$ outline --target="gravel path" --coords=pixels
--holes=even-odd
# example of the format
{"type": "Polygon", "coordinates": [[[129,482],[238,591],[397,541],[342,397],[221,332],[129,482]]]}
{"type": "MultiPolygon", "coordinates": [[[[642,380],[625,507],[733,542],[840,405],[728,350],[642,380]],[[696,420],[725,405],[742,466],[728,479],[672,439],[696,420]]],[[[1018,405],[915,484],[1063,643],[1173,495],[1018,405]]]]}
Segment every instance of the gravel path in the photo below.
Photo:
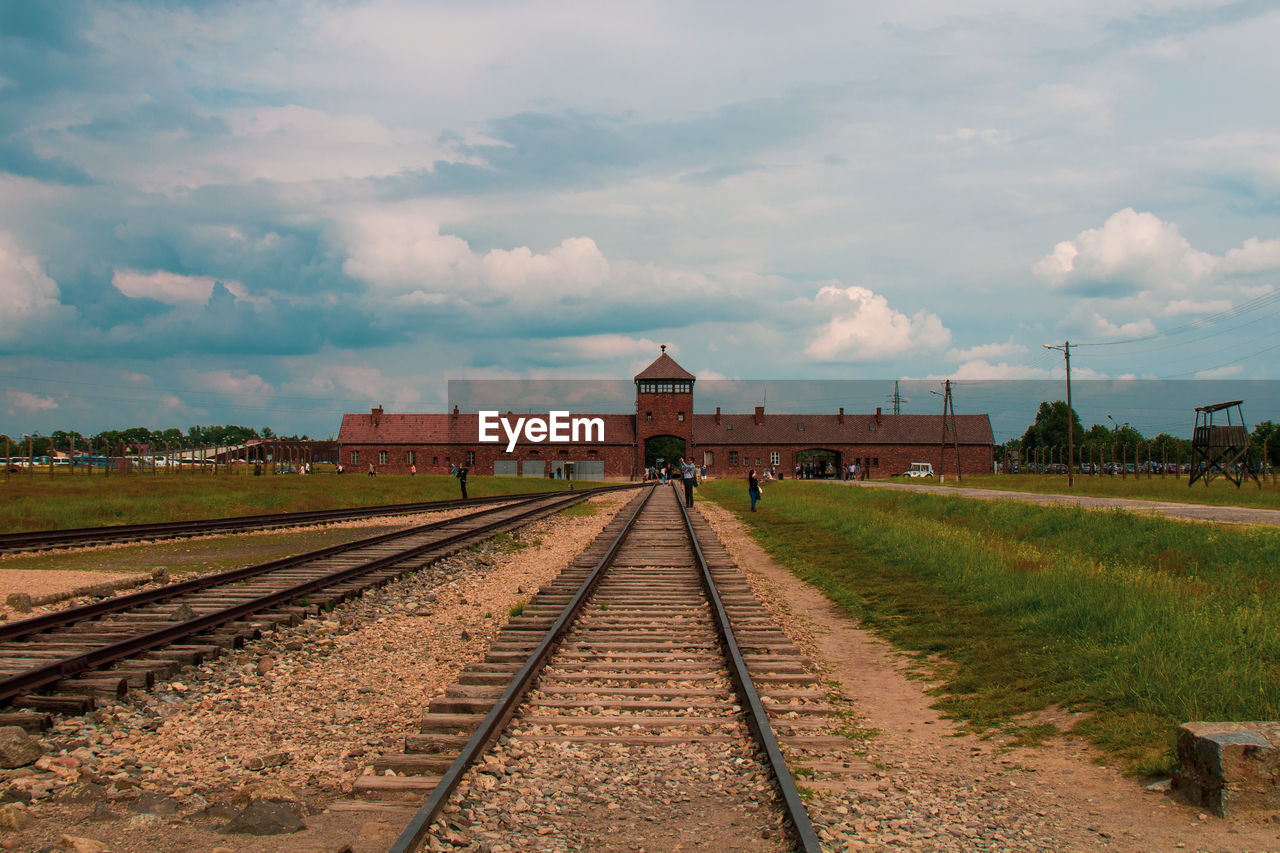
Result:
{"type": "Polygon", "coordinates": [[[1242,507],[1202,505],[1150,500],[1065,494],[1052,494],[1040,493],[869,481],[829,481],[852,487],[894,489],[984,500],[1016,500],[1046,505],[1078,506],[1091,509],[1122,509],[1130,512],[1162,516],[1175,519],[1208,522],[1220,522],[1255,525],[1280,526],[1280,510],[1242,507]]]}

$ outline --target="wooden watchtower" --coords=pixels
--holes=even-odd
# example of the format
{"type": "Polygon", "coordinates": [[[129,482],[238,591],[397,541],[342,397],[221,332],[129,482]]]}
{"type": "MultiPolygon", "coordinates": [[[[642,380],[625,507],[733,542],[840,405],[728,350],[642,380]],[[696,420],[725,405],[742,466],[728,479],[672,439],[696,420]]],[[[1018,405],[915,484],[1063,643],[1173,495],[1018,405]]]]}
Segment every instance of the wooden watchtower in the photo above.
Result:
{"type": "Polygon", "coordinates": [[[1220,474],[1240,487],[1245,477],[1251,477],[1260,487],[1261,483],[1249,464],[1250,441],[1241,406],[1243,401],[1236,400],[1196,408],[1196,419],[1191,447],[1192,456],[1189,481],[1189,487],[1201,478],[1207,485],[1220,474]],[[1214,415],[1224,411],[1227,424],[1214,424],[1214,415]],[[1232,414],[1233,409],[1236,416],[1233,423],[1232,414]]]}

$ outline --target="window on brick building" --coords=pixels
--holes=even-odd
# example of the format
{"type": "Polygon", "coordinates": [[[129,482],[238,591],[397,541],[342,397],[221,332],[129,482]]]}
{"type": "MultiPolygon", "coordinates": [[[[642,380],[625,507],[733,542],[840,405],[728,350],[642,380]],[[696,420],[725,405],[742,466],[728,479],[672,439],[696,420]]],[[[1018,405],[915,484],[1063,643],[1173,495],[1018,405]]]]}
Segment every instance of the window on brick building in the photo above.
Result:
{"type": "Polygon", "coordinates": [[[651,422],[652,420],[652,412],[646,412],[645,417],[646,422],[651,422]]]}
{"type": "Polygon", "coordinates": [[[874,456],[873,461],[873,467],[878,467],[880,463],[879,462],[879,458],[874,456]]]}
{"type": "Polygon", "coordinates": [[[416,452],[412,450],[406,452],[406,464],[411,465],[416,465],[416,452]]]}
{"type": "Polygon", "coordinates": [[[771,451],[769,457],[770,461],[770,465],[779,465],[781,461],[781,455],[779,451],[771,451]]]}
{"type": "Polygon", "coordinates": [[[797,430],[800,431],[804,431],[805,427],[803,422],[798,422],[797,425],[797,430]]]}
{"type": "Polygon", "coordinates": [[[677,415],[677,420],[682,423],[685,419],[685,413],[683,412],[678,412],[677,415]]]}
{"type": "Polygon", "coordinates": [[[388,452],[384,450],[378,452],[378,464],[383,465],[388,464],[388,452]]]}
{"type": "Polygon", "coordinates": [[[739,464],[739,454],[735,451],[729,451],[729,465],[732,467],[737,467],[739,464]]]}
{"type": "Polygon", "coordinates": [[[466,463],[468,467],[474,466],[475,462],[475,455],[474,451],[467,451],[466,456],[466,463]]]}
{"type": "Polygon", "coordinates": [[[732,431],[733,427],[732,423],[726,422],[725,427],[726,431],[732,431]]]}
{"type": "Polygon", "coordinates": [[[434,466],[439,464],[439,460],[438,456],[433,456],[432,459],[432,465],[434,466]]]}
{"type": "Polygon", "coordinates": [[[350,456],[350,463],[353,467],[359,465],[359,460],[360,456],[359,451],[351,451],[350,456]]]}
{"type": "Polygon", "coordinates": [[[714,466],[714,455],[712,451],[704,451],[703,465],[709,467],[714,466]]]}

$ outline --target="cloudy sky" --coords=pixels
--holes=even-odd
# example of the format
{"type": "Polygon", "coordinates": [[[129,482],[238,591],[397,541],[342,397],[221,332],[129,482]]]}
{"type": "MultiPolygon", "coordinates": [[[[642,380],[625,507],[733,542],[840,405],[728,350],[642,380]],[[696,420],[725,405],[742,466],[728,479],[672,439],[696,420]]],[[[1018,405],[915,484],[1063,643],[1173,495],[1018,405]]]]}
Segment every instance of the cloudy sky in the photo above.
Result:
{"type": "Polygon", "coordinates": [[[328,436],[347,410],[442,410],[448,378],[629,377],[664,344],[701,378],[1056,378],[1063,365],[1045,343],[1102,344],[1073,351],[1073,375],[1092,377],[1280,379],[1280,103],[1272,91],[1280,73],[1280,7],[1268,0],[1119,0],[811,3],[371,2],[328,0],[0,3],[0,432],[236,423],[328,436]]]}

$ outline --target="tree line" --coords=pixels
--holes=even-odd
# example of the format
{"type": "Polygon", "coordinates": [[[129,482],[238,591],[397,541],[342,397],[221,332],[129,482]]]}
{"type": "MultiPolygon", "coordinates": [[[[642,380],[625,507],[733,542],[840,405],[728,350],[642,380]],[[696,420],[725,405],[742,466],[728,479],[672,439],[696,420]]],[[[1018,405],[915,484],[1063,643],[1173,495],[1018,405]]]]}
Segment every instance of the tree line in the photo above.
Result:
{"type": "MultiPolygon", "coordinates": [[[[1095,424],[1085,431],[1077,414],[1070,411],[1066,403],[1060,400],[1041,402],[1034,421],[1020,438],[1011,439],[1002,445],[1005,451],[1020,451],[1026,457],[1043,448],[1066,448],[1069,422],[1075,448],[1088,459],[1100,451],[1107,454],[1117,451],[1128,458],[1134,458],[1139,446],[1152,458],[1190,459],[1192,440],[1161,433],[1149,438],[1127,423],[1107,425],[1095,424]]],[[[1280,465],[1280,425],[1268,419],[1258,423],[1250,435],[1250,456],[1255,460],[1267,459],[1274,465],[1280,465]]]]}
{"type": "MultiPolygon", "coordinates": [[[[144,448],[153,453],[165,449],[240,445],[249,440],[286,441],[310,440],[307,434],[297,435],[279,435],[268,426],[259,430],[249,426],[229,425],[198,425],[189,427],[185,433],[178,429],[151,430],[145,427],[134,427],[123,430],[108,430],[89,435],[73,431],[54,430],[48,435],[30,435],[32,456],[48,456],[56,452],[69,452],[74,444],[76,451],[107,454],[117,452],[124,448],[130,451],[144,448]]],[[[26,456],[28,435],[10,436],[0,433],[0,446],[7,439],[10,446],[10,456],[26,456]]]]}

